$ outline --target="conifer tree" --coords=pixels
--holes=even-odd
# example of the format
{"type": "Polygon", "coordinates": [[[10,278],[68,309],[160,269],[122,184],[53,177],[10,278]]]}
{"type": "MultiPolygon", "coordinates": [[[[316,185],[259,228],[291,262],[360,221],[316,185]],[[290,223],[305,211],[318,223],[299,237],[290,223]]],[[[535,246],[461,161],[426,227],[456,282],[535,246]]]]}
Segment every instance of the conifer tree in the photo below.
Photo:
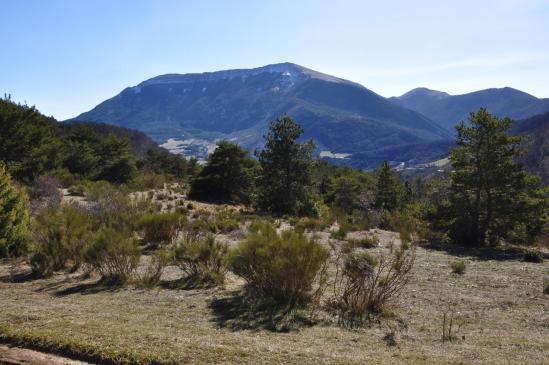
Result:
{"type": "Polygon", "coordinates": [[[547,192],[541,188],[539,178],[526,173],[523,166],[517,162],[520,152],[521,137],[508,135],[511,119],[498,119],[482,108],[476,113],[471,113],[468,124],[461,122],[457,127],[456,147],[451,152],[450,159],[453,167],[452,178],[448,201],[440,207],[441,218],[446,225],[451,239],[456,242],[473,245],[494,245],[503,240],[512,240],[525,243],[533,240],[540,232],[547,217],[547,192]]]}
{"type": "Polygon", "coordinates": [[[195,199],[244,203],[249,203],[257,162],[249,157],[249,153],[236,144],[225,141],[220,141],[217,146],[216,150],[208,157],[208,162],[194,181],[191,186],[190,197],[195,199]]]}
{"type": "Polygon", "coordinates": [[[376,208],[390,210],[390,211],[396,209],[400,203],[402,192],[402,187],[399,179],[393,171],[387,161],[385,160],[378,173],[378,179],[377,188],[374,205],[376,208]]]}
{"type": "Polygon", "coordinates": [[[265,138],[265,148],[257,154],[262,170],[258,187],[258,206],[265,210],[280,214],[304,214],[311,213],[313,207],[311,195],[311,178],[312,154],[314,147],[314,142],[298,143],[298,138],[303,134],[303,129],[288,116],[283,116],[270,124],[270,128],[265,138]]]}

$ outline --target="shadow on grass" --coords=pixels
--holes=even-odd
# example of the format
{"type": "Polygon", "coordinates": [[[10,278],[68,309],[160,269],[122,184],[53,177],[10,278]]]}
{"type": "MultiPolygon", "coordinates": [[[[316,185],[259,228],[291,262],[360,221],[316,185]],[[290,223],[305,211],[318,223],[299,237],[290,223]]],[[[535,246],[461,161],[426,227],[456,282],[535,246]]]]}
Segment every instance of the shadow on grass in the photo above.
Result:
{"type": "Polygon", "coordinates": [[[65,288],[53,292],[53,295],[61,297],[71,295],[77,294],[84,295],[96,294],[102,292],[113,292],[123,287],[124,286],[116,282],[112,282],[105,280],[101,279],[95,282],[81,283],[65,288]]]}
{"type": "Polygon", "coordinates": [[[185,277],[180,279],[174,280],[164,281],[164,280],[159,283],[159,286],[164,289],[175,290],[182,290],[205,289],[210,289],[217,286],[216,282],[204,280],[199,280],[195,278],[189,277],[185,277]]]}
{"type": "MultiPolygon", "coordinates": [[[[523,261],[525,251],[528,247],[523,248],[510,246],[490,247],[477,247],[465,246],[454,244],[445,244],[428,242],[420,245],[427,250],[442,251],[454,256],[472,257],[484,261],[490,260],[503,261],[523,261]]],[[[545,260],[549,260],[549,254],[539,252],[545,260]]]]}
{"type": "Polygon", "coordinates": [[[26,272],[21,272],[8,274],[6,275],[0,276],[0,282],[9,283],[22,283],[37,280],[42,278],[36,275],[31,271],[24,271],[26,272]]]}
{"type": "Polygon", "coordinates": [[[281,306],[271,302],[261,302],[254,300],[240,292],[233,292],[231,296],[215,299],[209,303],[209,307],[212,311],[214,315],[213,321],[221,328],[227,328],[233,331],[246,330],[268,330],[274,332],[289,332],[304,327],[309,327],[317,324],[310,314],[301,310],[296,310],[288,311],[287,306],[281,306]]]}

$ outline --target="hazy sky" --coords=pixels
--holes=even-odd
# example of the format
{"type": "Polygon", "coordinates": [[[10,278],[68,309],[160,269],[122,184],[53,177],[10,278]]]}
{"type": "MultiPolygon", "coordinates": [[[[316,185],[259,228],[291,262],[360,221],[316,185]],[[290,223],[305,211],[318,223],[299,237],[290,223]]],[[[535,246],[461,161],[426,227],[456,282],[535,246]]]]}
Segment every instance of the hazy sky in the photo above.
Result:
{"type": "Polygon", "coordinates": [[[88,110],[127,87],[159,74],[213,71],[232,68],[247,68],[287,61],[357,82],[384,96],[399,95],[415,87],[423,86],[456,94],[492,87],[512,86],[540,97],[549,97],[549,0],[366,1],[326,0],[249,1],[231,0],[222,1],[118,0],[0,0],[0,94],[9,93],[12,99],[37,106],[43,113],[63,120],[88,110]]]}

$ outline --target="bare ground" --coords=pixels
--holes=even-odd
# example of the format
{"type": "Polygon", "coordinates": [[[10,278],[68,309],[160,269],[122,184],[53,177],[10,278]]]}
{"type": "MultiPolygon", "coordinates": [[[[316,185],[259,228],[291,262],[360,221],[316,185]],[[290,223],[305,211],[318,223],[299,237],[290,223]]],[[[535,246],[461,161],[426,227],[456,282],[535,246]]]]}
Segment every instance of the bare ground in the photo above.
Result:
{"type": "MultiPolygon", "coordinates": [[[[106,352],[117,350],[141,358],[153,357],[176,363],[320,364],[362,364],[366,363],[441,364],[549,364],[549,296],[542,293],[543,277],[549,275],[549,261],[539,264],[523,262],[515,251],[448,249],[435,246],[419,247],[411,281],[402,294],[391,306],[389,314],[358,328],[340,327],[336,318],[322,311],[302,313],[286,323],[271,313],[252,311],[239,294],[243,283],[231,275],[224,289],[172,290],[169,285],[151,290],[103,287],[97,283],[97,278],[83,278],[78,274],[58,274],[48,279],[33,279],[28,276],[28,268],[10,269],[9,265],[0,265],[0,322],[15,333],[38,334],[54,341],[77,341],[106,352]],[[442,343],[442,320],[444,312],[454,316],[454,341],[442,343]],[[464,259],[468,267],[464,275],[451,274],[449,264],[457,259],[464,259]]],[[[397,238],[394,233],[376,230],[384,245],[397,238]]],[[[165,281],[177,278],[177,269],[169,266],[164,276],[165,281]]],[[[327,244],[329,232],[320,233],[320,239],[327,244]]]]}
{"type": "Polygon", "coordinates": [[[8,346],[0,344],[0,364],[5,365],[84,365],[89,363],[65,358],[59,356],[36,351],[28,349],[8,346]]]}

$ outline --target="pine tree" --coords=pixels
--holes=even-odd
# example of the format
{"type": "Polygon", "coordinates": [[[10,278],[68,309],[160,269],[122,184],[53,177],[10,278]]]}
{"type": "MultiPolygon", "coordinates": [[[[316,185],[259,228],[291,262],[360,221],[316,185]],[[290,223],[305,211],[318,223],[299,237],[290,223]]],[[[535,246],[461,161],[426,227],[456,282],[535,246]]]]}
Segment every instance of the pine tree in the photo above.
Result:
{"type": "Polygon", "coordinates": [[[334,207],[341,209],[346,212],[350,213],[359,206],[359,196],[361,192],[361,188],[360,183],[357,178],[351,175],[343,175],[341,176],[333,177],[330,182],[329,189],[327,196],[327,200],[334,207]]]}
{"type": "Polygon", "coordinates": [[[399,179],[393,171],[387,161],[385,160],[378,173],[378,180],[374,206],[379,209],[394,210],[399,206],[402,194],[402,185],[399,179]]]}
{"type": "Polygon", "coordinates": [[[99,157],[99,172],[96,178],[100,180],[105,180],[116,183],[126,183],[132,180],[135,176],[137,171],[136,164],[136,159],[127,140],[123,140],[117,137],[113,134],[110,134],[97,145],[98,149],[96,153],[99,157]]]}
{"type": "Polygon", "coordinates": [[[30,182],[37,176],[47,171],[60,167],[62,159],[62,143],[56,135],[56,121],[52,118],[48,118],[42,115],[33,107],[16,104],[8,98],[0,98],[0,160],[6,164],[8,170],[13,177],[20,181],[30,182]]]}
{"type": "Polygon", "coordinates": [[[208,162],[204,168],[193,182],[189,196],[194,199],[244,203],[249,203],[250,199],[257,162],[249,157],[249,153],[236,144],[226,141],[222,141],[217,144],[217,148],[208,158],[208,162]]]}
{"type": "Polygon", "coordinates": [[[462,122],[457,127],[456,147],[451,152],[450,159],[453,167],[452,178],[448,202],[441,207],[442,218],[445,222],[452,240],[456,242],[479,246],[487,244],[493,245],[505,239],[523,242],[532,241],[541,230],[547,215],[547,195],[540,186],[539,178],[526,173],[522,165],[516,162],[519,155],[521,138],[508,135],[511,119],[498,119],[482,108],[476,113],[471,113],[468,125],[462,122]]]}
{"type": "Polygon", "coordinates": [[[312,155],[315,144],[311,141],[304,143],[297,143],[298,138],[303,134],[303,129],[288,116],[283,116],[270,124],[270,128],[265,138],[265,148],[257,154],[262,170],[258,186],[258,204],[261,209],[280,214],[306,214],[311,212],[313,208],[311,196],[311,177],[312,155]]]}
{"type": "Polygon", "coordinates": [[[28,202],[26,195],[15,187],[8,172],[4,164],[0,163],[0,257],[14,257],[19,256],[26,251],[28,243],[28,228],[29,220],[27,208],[28,202]]]}

